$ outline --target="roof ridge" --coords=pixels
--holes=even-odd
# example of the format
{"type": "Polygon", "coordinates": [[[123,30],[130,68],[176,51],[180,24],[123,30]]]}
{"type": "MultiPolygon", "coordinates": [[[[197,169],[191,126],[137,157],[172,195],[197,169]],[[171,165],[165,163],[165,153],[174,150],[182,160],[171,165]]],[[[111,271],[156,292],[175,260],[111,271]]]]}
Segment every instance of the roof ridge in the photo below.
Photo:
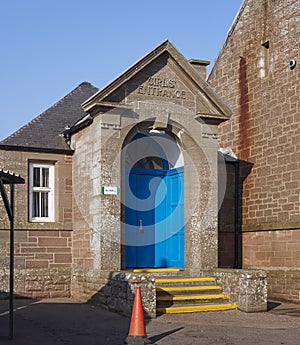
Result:
{"type": "Polygon", "coordinates": [[[221,98],[212,87],[195,69],[168,39],[161,44],[132,65],[123,73],[102,89],[95,93],[81,104],[84,111],[88,113],[91,112],[94,107],[101,107],[101,102],[127,82],[161,55],[167,52],[174,60],[177,64],[193,82],[206,96],[216,109],[223,115],[227,118],[231,117],[232,112],[229,106],[221,98]]]}
{"type": "Polygon", "coordinates": [[[62,98],[38,115],[7,137],[0,141],[0,144],[4,143],[6,140],[11,139],[15,137],[21,133],[32,124],[36,122],[50,110],[54,109],[62,103],[68,98],[74,95],[79,91],[81,90],[82,86],[87,85],[85,86],[90,86],[94,87],[92,84],[86,81],[81,82],[81,83],[68,93],[62,98]]]}
{"type": "Polygon", "coordinates": [[[167,50],[169,47],[173,47],[176,51],[177,50],[169,40],[167,40],[169,39],[165,40],[152,50],[144,55],[144,56],[134,63],[119,75],[107,84],[107,85],[100,89],[94,94],[82,103],[83,108],[85,111],[85,106],[93,99],[97,97],[106,90],[107,90],[112,87],[127,76],[128,75],[129,75],[135,70],[138,65],[144,63],[142,62],[148,59],[151,59],[151,57],[156,55],[159,51],[163,52],[167,50]]]}

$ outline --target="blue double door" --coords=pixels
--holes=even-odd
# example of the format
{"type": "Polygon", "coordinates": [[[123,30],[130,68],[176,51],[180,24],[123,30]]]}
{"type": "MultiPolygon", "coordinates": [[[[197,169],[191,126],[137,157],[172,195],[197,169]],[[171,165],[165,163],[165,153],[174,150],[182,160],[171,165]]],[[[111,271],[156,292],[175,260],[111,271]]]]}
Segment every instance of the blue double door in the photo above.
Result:
{"type": "Polygon", "coordinates": [[[184,267],[184,172],[183,167],[175,169],[167,170],[161,170],[137,168],[132,168],[126,177],[126,186],[125,191],[126,195],[125,216],[126,268],[165,267],[176,267],[180,268],[184,267]]]}

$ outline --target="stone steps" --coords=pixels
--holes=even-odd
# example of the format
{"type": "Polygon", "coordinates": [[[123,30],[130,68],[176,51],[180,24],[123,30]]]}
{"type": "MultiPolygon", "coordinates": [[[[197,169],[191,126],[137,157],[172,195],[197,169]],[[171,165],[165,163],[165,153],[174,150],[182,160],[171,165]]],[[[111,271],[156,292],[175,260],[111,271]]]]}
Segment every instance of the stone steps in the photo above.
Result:
{"type": "Polygon", "coordinates": [[[154,274],[156,286],[156,314],[167,314],[186,313],[212,311],[221,311],[225,310],[236,309],[237,305],[235,303],[231,303],[229,294],[223,293],[223,289],[222,286],[216,284],[216,279],[213,277],[194,277],[186,276],[184,270],[176,268],[162,268],[164,269],[149,268],[151,269],[144,268],[140,269],[132,269],[131,272],[138,273],[149,273],[154,274]]]}
{"type": "Polygon", "coordinates": [[[136,269],[129,269],[125,270],[128,272],[139,273],[151,273],[156,276],[163,276],[167,274],[169,276],[177,276],[183,270],[178,268],[138,268],[136,269]]]}
{"type": "Polygon", "coordinates": [[[157,314],[168,313],[172,314],[179,313],[186,313],[199,312],[236,309],[236,304],[230,302],[230,295],[222,292],[222,286],[216,285],[215,278],[213,277],[195,277],[173,276],[158,276],[156,279],[156,297],[157,305],[156,310],[157,314]]]}
{"type": "Polygon", "coordinates": [[[157,296],[157,305],[161,308],[174,307],[187,306],[191,306],[208,305],[212,303],[216,303],[221,304],[227,303],[229,299],[229,295],[221,293],[219,294],[214,294],[192,295],[184,295],[162,296],[157,296]]]}
{"type": "Polygon", "coordinates": [[[201,305],[197,305],[174,307],[157,307],[156,311],[157,311],[158,314],[169,314],[190,313],[200,312],[217,311],[222,311],[236,309],[236,305],[233,303],[228,303],[226,304],[219,304],[201,305]]]}
{"type": "MultiPolygon", "coordinates": [[[[221,286],[213,285],[202,285],[204,286],[196,285],[187,286],[185,285],[179,285],[175,286],[173,285],[169,287],[166,286],[162,287],[156,287],[156,292],[159,293],[164,293],[171,294],[176,293],[187,294],[200,292],[205,293],[209,291],[213,293],[219,292],[223,290],[221,286]]],[[[181,283],[176,283],[179,284],[181,283]]]]}
{"type": "Polygon", "coordinates": [[[170,287],[172,286],[176,286],[176,284],[181,283],[189,283],[189,285],[197,284],[201,281],[201,285],[210,285],[210,284],[215,282],[215,278],[213,277],[171,277],[173,278],[167,277],[162,277],[160,278],[159,279],[159,284],[162,288],[165,285],[170,287]]]}

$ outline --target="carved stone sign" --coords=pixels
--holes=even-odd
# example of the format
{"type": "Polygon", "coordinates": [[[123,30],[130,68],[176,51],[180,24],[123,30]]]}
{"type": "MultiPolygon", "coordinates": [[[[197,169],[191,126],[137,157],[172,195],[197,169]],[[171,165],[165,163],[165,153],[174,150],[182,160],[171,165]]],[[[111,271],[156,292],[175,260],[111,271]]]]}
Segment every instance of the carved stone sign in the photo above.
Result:
{"type": "Polygon", "coordinates": [[[178,88],[178,84],[175,80],[167,78],[151,77],[147,80],[147,81],[146,85],[140,85],[138,89],[138,94],[145,95],[154,96],[163,98],[180,99],[185,99],[186,97],[186,91],[183,90],[178,88]]]}

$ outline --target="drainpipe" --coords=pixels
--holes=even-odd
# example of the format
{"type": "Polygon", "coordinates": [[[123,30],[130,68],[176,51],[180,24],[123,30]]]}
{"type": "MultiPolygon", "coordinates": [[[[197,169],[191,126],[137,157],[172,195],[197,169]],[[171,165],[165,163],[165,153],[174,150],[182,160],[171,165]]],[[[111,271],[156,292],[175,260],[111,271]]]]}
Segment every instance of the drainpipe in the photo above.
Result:
{"type": "Polygon", "coordinates": [[[234,227],[235,237],[234,236],[235,242],[235,253],[234,268],[240,268],[239,261],[239,238],[240,234],[239,217],[240,198],[239,183],[239,169],[240,165],[238,160],[234,163],[235,167],[235,223],[234,227]]]}

